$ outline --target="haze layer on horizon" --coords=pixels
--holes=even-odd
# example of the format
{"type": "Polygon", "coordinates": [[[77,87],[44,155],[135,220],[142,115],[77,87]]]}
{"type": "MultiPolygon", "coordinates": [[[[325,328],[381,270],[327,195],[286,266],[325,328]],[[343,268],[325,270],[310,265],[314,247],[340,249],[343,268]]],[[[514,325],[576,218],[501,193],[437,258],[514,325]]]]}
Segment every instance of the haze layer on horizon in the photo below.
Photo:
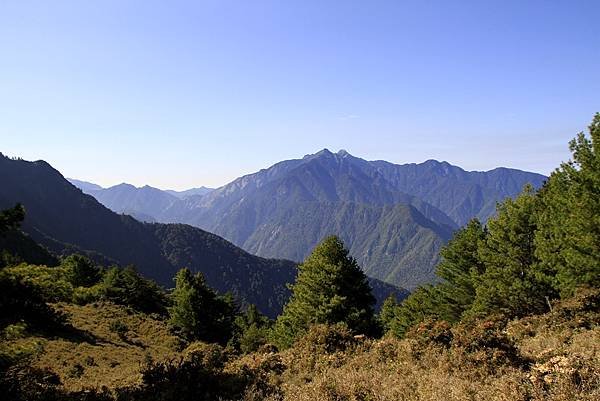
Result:
{"type": "Polygon", "coordinates": [[[5,1],[0,6],[0,152],[32,160],[45,159],[67,176],[108,186],[122,182],[177,189],[204,185],[214,187],[282,160],[301,157],[325,148],[335,151],[342,149],[367,160],[381,159],[401,164],[431,159],[444,160],[468,170],[486,170],[502,166],[547,174],[569,157],[567,142],[586,126],[599,109],[600,28],[596,20],[600,7],[598,2],[462,2],[458,5],[447,2],[304,2],[134,1],[77,2],[5,1]]]}

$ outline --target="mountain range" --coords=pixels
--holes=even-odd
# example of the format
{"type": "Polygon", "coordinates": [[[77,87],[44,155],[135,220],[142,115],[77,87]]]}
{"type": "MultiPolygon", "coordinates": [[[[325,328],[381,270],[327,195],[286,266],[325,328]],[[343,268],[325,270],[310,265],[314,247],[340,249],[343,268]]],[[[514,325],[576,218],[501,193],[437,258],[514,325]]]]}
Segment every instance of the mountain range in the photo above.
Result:
{"type": "Polygon", "coordinates": [[[146,186],[138,188],[125,184],[100,190],[93,185],[71,181],[114,211],[130,214],[143,221],[174,222],[189,224],[217,234],[250,252],[266,258],[284,258],[300,262],[323,237],[333,234],[340,236],[368,275],[394,285],[410,289],[435,279],[434,271],[440,248],[451,238],[453,231],[475,217],[485,222],[494,213],[496,203],[508,197],[515,197],[527,183],[540,187],[546,176],[504,167],[485,172],[467,171],[448,163],[429,160],[423,163],[398,165],[384,161],[368,161],[354,156],[343,150],[336,153],[325,149],[298,159],[282,161],[270,167],[242,177],[214,190],[179,198],[165,191],[146,186]]]}
{"type": "MultiPolygon", "coordinates": [[[[132,264],[144,275],[167,287],[173,286],[172,278],[178,269],[185,267],[202,272],[211,286],[221,292],[229,291],[242,303],[254,303],[264,313],[272,317],[280,313],[283,305],[289,296],[287,285],[293,281],[296,275],[296,263],[288,260],[263,258],[248,253],[219,236],[185,224],[165,224],[141,222],[128,215],[115,213],[70,183],[56,170],[44,161],[31,162],[19,159],[11,159],[0,154],[0,209],[6,209],[20,202],[26,208],[26,217],[22,227],[27,236],[8,239],[10,248],[22,248],[33,240],[42,245],[54,255],[67,255],[75,252],[84,254],[105,265],[116,264],[123,266],[132,264]]],[[[371,285],[379,302],[392,292],[402,299],[408,292],[371,278],[371,285]]],[[[30,246],[34,250],[36,263],[47,263],[53,257],[30,246]]],[[[87,186],[87,190],[98,190],[92,186],[87,186]]],[[[147,189],[141,193],[155,193],[147,189]]]]}

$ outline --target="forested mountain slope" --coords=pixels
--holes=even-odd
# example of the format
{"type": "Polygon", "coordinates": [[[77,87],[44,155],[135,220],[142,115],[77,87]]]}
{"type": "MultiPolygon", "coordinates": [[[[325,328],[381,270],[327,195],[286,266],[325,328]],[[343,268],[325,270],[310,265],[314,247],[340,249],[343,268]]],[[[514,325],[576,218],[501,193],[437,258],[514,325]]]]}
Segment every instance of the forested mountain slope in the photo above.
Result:
{"type": "Polygon", "coordinates": [[[166,286],[172,286],[172,277],[179,268],[186,266],[193,270],[203,272],[211,286],[221,291],[231,291],[242,300],[256,304],[266,313],[273,314],[278,312],[287,295],[286,284],[294,279],[295,264],[289,261],[271,260],[253,256],[221,238],[194,227],[180,224],[176,225],[150,224],[140,222],[127,215],[118,215],[100,204],[92,196],[86,195],[63,178],[61,174],[44,161],[31,162],[10,159],[2,156],[0,160],[0,208],[8,208],[19,202],[23,204],[27,212],[23,227],[33,238],[56,252],[71,252],[75,250],[87,250],[97,252],[123,265],[132,264],[144,275],[166,286]]]}

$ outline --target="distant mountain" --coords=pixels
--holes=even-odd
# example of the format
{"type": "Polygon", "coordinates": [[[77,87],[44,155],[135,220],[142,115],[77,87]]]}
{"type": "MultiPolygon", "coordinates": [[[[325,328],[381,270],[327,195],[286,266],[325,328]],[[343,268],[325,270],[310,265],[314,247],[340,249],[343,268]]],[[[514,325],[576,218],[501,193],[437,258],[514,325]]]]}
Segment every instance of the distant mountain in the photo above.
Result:
{"type": "Polygon", "coordinates": [[[527,182],[539,188],[545,179],[542,175],[512,169],[500,168],[485,172],[469,172],[445,162],[430,160],[423,163],[399,165],[383,161],[367,161],[343,151],[336,153],[324,150],[302,158],[284,161],[250,175],[243,176],[224,186],[201,195],[191,195],[182,199],[160,196],[142,188],[128,187],[128,196],[107,195],[108,189],[91,193],[103,204],[115,211],[128,213],[144,221],[177,222],[190,224],[220,235],[248,251],[261,256],[302,260],[323,237],[330,234],[339,234],[366,272],[373,277],[410,289],[435,278],[433,273],[441,246],[451,237],[453,231],[475,217],[485,222],[494,213],[496,203],[508,197],[515,197],[527,182]]]}
{"type": "Polygon", "coordinates": [[[91,191],[96,191],[101,190],[104,188],[99,185],[93,183],[80,180],[71,178],[67,178],[67,180],[73,184],[75,186],[81,189],[84,193],[88,193],[91,191]]]}
{"type": "MultiPolygon", "coordinates": [[[[296,263],[285,260],[267,259],[252,255],[218,236],[186,224],[150,224],[140,222],[129,216],[114,213],[64,179],[61,174],[44,161],[31,162],[7,158],[0,155],[0,209],[11,207],[18,202],[24,205],[27,212],[22,229],[38,242],[57,254],[81,252],[105,263],[116,262],[122,265],[134,264],[142,274],[168,287],[172,285],[172,277],[179,268],[188,267],[194,271],[201,271],[211,286],[222,292],[231,291],[239,300],[256,304],[262,311],[270,316],[277,316],[290,293],[286,285],[294,280],[296,272],[296,263]]],[[[392,292],[402,299],[407,295],[407,291],[374,279],[370,279],[379,302],[392,292]]],[[[31,241],[26,238],[17,238],[18,241],[31,241]]],[[[47,256],[42,254],[35,257],[42,258],[47,256]]],[[[129,186],[119,186],[126,190],[129,186]]]]}
{"type": "Polygon", "coordinates": [[[190,189],[183,191],[162,190],[147,185],[139,188],[127,183],[120,184],[107,188],[88,182],[75,179],[67,179],[74,185],[80,189],[85,193],[93,196],[101,203],[113,211],[118,213],[130,215],[140,221],[146,222],[169,221],[168,217],[163,215],[166,210],[173,204],[182,199],[193,197],[200,197],[212,191],[212,189],[204,187],[190,189]]]}
{"type": "Polygon", "coordinates": [[[334,233],[340,235],[368,275],[408,289],[435,279],[434,272],[440,248],[451,236],[453,231],[472,217],[478,217],[485,221],[493,214],[496,202],[517,195],[527,182],[540,187],[545,176],[508,169],[498,169],[487,172],[468,172],[444,162],[429,161],[421,164],[397,165],[380,161],[371,162],[355,157],[344,151],[333,153],[326,149],[299,159],[280,162],[269,168],[240,178],[202,197],[175,203],[162,216],[173,221],[185,222],[219,234],[245,249],[265,257],[281,257],[301,261],[323,236],[334,233]]]}
{"type": "Polygon", "coordinates": [[[422,283],[431,281],[434,275],[434,266],[438,263],[438,251],[450,238],[453,230],[449,227],[437,224],[428,219],[412,205],[394,204],[380,206],[349,202],[304,202],[293,203],[286,207],[279,208],[261,223],[243,243],[243,247],[250,252],[267,257],[278,255],[294,260],[302,260],[314,245],[329,235],[335,234],[340,236],[367,275],[391,283],[401,283],[406,288],[413,288],[422,283]]]}
{"type": "Polygon", "coordinates": [[[539,174],[514,169],[502,168],[482,172],[476,171],[469,172],[445,162],[430,160],[420,164],[412,164],[398,165],[383,161],[374,161],[369,163],[393,186],[399,190],[418,197],[441,210],[453,219],[460,227],[474,217],[486,222],[495,212],[496,203],[508,197],[514,197],[521,192],[525,184],[529,183],[538,189],[547,178],[539,174]]]}
{"type": "Polygon", "coordinates": [[[203,187],[189,189],[187,190],[180,191],[170,190],[166,190],[164,191],[168,193],[179,198],[180,199],[184,199],[193,196],[203,196],[209,193],[215,189],[211,188],[210,188],[202,186],[203,187]]]}
{"type": "Polygon", "coordinates": [[[27,213],[23,228],[32,238],[59,254],[82,250],[94,251],[123,265],[135,264],[141,273],[168,287],[172,285],[172,278],[177,269],[185,266],[204,273],[210,285],[221,291],[231,291],[242,300],[254,303],[263,311],[272,316],[279,312],[288,295],[286,284],[292,281],[295,275],[295,264],[289,261],[264,259],[245,252],[222,238],[194,227],[181,224],[148,224],[139,222],[129,216],[119,215],[107,209],[92,197],[84,194],[62,177],[60,173],[44,161],[30,162],[0,157],[0,208],[9,208],[19,201],[25,206],[27,213]]]}
{"type": "Polygon", "coordinates": [[[159,189],[147,185],[142,187],[138,188],[130,184],[123,183],[104,189],[86,192],[93,196],[102,204],[115,212],[128,214],[142,221],[161,221],[163,211],[167,209],[174,203],[179,201],[179,198],[159,189]]]}

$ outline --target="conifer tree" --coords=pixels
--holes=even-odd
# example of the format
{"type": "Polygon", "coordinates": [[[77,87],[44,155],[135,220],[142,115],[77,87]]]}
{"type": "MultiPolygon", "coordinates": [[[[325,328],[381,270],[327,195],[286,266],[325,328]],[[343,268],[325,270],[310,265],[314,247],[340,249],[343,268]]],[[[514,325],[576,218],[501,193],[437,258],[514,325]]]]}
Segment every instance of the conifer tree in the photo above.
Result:
{"type": "Polygon", "coordinates": [[[62,267],[66,268],[69,280],[73,286],[81,286],[88,287],[94,285],[101,279],[102,275],[101,269],[94,264],[90,259],[84,256],[76,254],[74,254],[65,258],[61,263],[62,267]]]}
{"type": "Polygon", "coordinates": [[[177,329],[190,340],[198,340],[226,344],[232,333],[235,314],[235,307],[232,297],[228,295],[221,297],[209,287],[201,273],[194,275],[189,269],[183,268],[175,276],[176,287],[172,294],[173,306],[169,308],[171,325],[177,329]]]}
{"type": "Polygon", "coordinates": [[[488,234],[484,243],[479,252],[479,256],[485,267],[485,271],[477,285],[475,298],[472,310],[473,313],[505,312],[513,316],[518,316],[547,310],[546,296],[552,291],[537,277],[535,267],[538,263],[534,250],[534,239],[537,228],[537,200],[535,192],[532,187],[527,186],[521,195],[514,200],[509,199],[498,205],[497,216],[488,222],[488,234]]]}
{"type": "Polygon", "coordinates": [[[569,143],[573,155],[571,161],[562,164],[551,176],[541,192],[540,230],[536,236],[536,255],[540,261],[540,269],[548,274],[556,274],[555,287],[565,296],[570,295],[580,285],[600,286],[600,114],[596,114],[589,128],[589,138],[582,133],[569,143]]]}
{"type": "Polygon", "coordinates": [[[230,345],[244,353],[254,352],[261,346],[268,342],[269,331],[271,327],[271,320],[262,314],[255,305],[250,304],[245,313],[237,316],[234,322],[234,334],[228,345],[230,345]]]}
{"type": "Polygon", "coordinates": [[[130,306],[144,312],[151,313],[163,313],[165,308],[166,299],[163,290],[153,281],[140,276],[134,266],[128,266],[124,268],[120,268],[115,266],[107,270],[103,277],[101,285],[103,292],[103,296],[116,303],[130,306]]]}
{"type": "Polygon", "coordinates": [[[356,333],[370,334],[376,328],[373,308],[375,301],[366,277],[358,265],[354,258],[350,257],[348,251],[338,237],[330,236],[320,243],[299,267],[295,284],[291,286],[292,295],[276,323],[274,331],[274,341],[281,347],[289,347],[297,337],[303,334],[311,325],[320,323],[327,324],[343,323],[356,333]]]}
{"type": "Polygon", "coordinates": [[[481,245],[485,240],[487,233],[486,229],[477,219],[473,219],[463,228],[455,233],[450,242],[440,250],[441,260],[437,267],[436,275],[444,280],[435,287],[440,299],[440,316],[450,322],[458,321],[463,313],[472,306],[476,293],[476,287],[485,268],[479,253],[481,245]]]}
{"type": "Polygon", "coordinates": [[[394,318],[389,324],[389,331],[397,337],[402,338],[411,327],[423,321],[427,318],[432,317],[439,318],[439,314],[441,302],[435,286],[431,285],[424,285],[419,287],[408,297],[401,302],[394,314],[394,318]]]}
{"type": "Polygon", "coordinates": [[[396,313],[399,307],[396,297],[391,293],[384,301],[380,311],[378,315],[378,319],[384,334],[390,332],[394,321],[396,317],[396,313]]]}
{"type": "Polygon", "coordinates": [[[25,210],[23,206],[18,202],[14,207],[0,211],[0,235],[1,235],[10,230],[17,229],[25,218],[25,210]]]}

